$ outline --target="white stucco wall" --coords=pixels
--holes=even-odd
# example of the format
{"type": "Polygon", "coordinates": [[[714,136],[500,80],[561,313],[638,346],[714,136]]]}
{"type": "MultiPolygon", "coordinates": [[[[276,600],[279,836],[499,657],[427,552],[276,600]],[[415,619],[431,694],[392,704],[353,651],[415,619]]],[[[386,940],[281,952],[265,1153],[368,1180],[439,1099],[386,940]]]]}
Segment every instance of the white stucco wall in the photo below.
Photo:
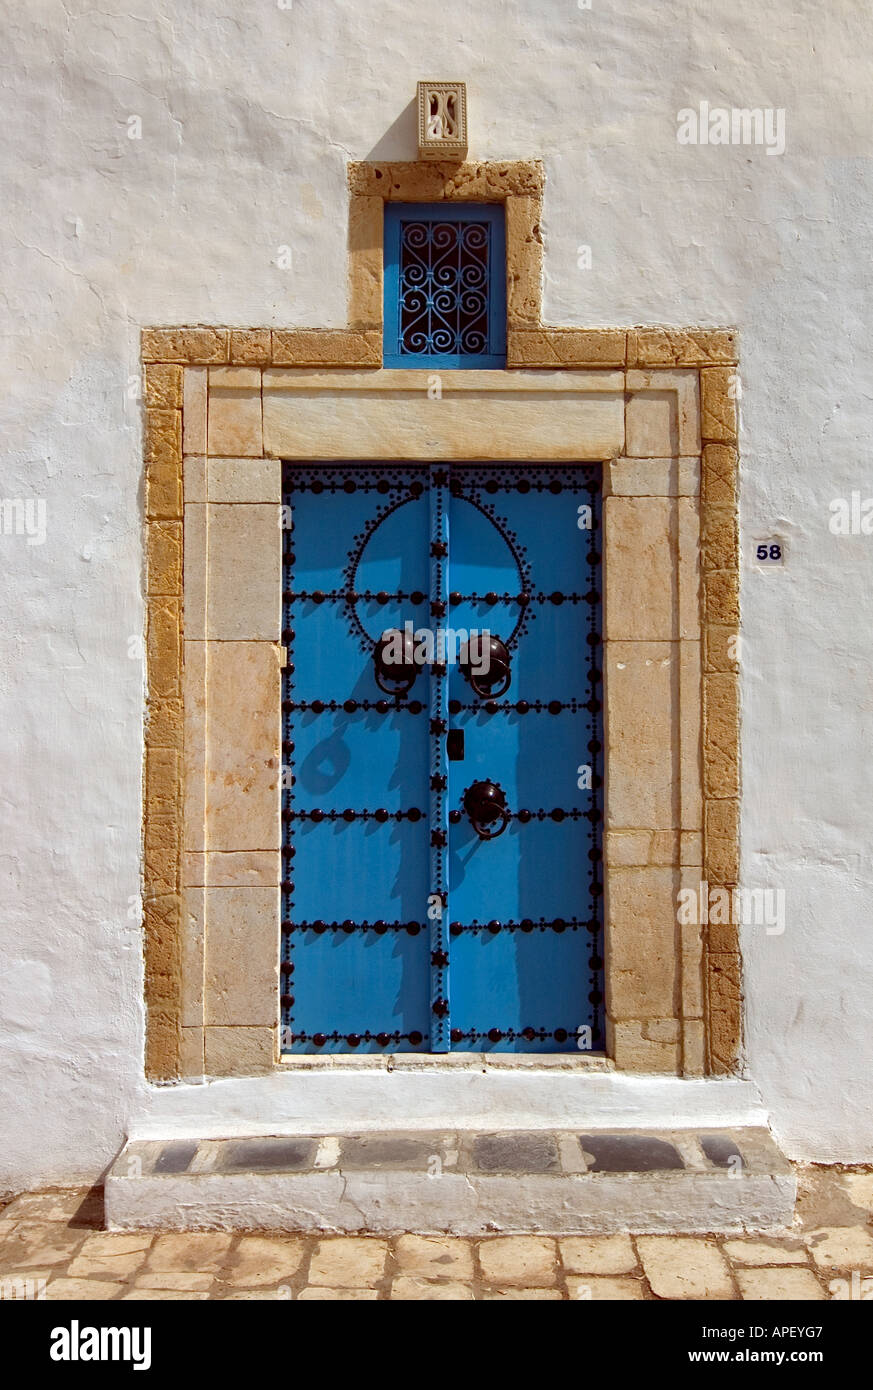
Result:
{"type": "Polygon", "coordinates": [[[789,544],[784,570],[743,573],[743,881],[786,891],[786,932],[745,931],[747,1067],[789,1153],[818,1159],[873,1160],[873,813],[873,662],[869,624],[873,537],[832,537],[827,503],[856,489],[871,495],[871,130],[868,0],[732,0],[593,0],[589,11],[568,0],[443,0],[433,8],[397,0],[192,0],[175,7],[144,0],[135,5],[3,1],[1,495],[47,501],[45,544],[1,535],[0,796],[0,1188],[98,1175],[116,1151],[142,1095],[141,947],[138,921],[142,667],[134,641],[143,629],[141,407],[127,396],[142,324],[337,326],[345,321],[346,160],[414,157],[414,81],[439,75],[468,81],[472,157],[543,157],[546,167],[546,318],[563,324],[728,324],[740,327],[743,365],[742,544],[778,532],[789,544]],[[676,140],[676,111],[699,103],[786,108],[787,149],[681,147],[676,140]],[[592,247],[592,269],[576,267],[581,244],[592,247]],[[280,245],[294,250],[291,270],[276,265],[280,245]],[[142,139],[127,138],[132,116],[142,119],[142,139]]]}

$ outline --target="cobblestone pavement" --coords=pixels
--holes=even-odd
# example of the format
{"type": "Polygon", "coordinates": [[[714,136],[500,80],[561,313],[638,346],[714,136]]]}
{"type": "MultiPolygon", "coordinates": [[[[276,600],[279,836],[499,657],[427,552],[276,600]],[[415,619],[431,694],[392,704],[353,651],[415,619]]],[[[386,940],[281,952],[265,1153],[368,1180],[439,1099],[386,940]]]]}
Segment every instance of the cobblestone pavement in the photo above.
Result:
{"type": "Polygon", "coordinates": [[[800,1192],[794,1226],[774,1236],[685,1235],[573,1237],[523,1235],[471,1238],[404,1235],[396,1237],[197,1233],[108,1233],[101,1231],[102,1201],[98,1190],[69,1189],[19,1195],[0,1208],[0,1295],[69,1299],[124,1300],[187,1299],[419,1300],[574,1299],[821,1300],[873,1296],[873,1168],[798,1168],[800,1192]]]}

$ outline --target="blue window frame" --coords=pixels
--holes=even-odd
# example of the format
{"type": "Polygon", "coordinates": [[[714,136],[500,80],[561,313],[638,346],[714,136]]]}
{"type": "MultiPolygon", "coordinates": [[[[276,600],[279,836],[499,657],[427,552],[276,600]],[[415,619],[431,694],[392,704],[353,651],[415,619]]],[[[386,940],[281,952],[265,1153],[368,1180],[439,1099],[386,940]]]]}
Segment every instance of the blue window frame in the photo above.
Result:
{"type": "Polygon", "coordinates": [[[385,208],[384,258],[385,262],[384,367],[398,368],[503,368],[506,363],[505,217],[503,205],[388,203],[385,208]]]}

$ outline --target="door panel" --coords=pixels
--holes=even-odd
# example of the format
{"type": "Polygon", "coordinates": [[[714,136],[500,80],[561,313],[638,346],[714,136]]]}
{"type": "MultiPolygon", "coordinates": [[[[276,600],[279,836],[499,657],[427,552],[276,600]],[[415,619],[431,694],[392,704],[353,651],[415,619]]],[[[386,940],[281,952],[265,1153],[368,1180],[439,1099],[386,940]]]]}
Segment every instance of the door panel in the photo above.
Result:
{"type": "Polygon", "coordinates": [[[290,661],[283,678],[283,1048],[290,1051],[487,1050],[542,1052],[602,1047],[601,870],[600,852],[602,763],[600,691],[599,468],[580,466],[285,464],[284,500],[294,519],[284,538],[284,638],[290,661]],[[404,626],[430,639],[409,690],[387,695],[377,682],[373,651],[383,631],[404,626]],[[509,649],[509,687],[491,699],[485,675],[476,691],[456,660],[470,633],[493,632],[509,649]],[[495,838],[480,838],[465,807],[465,794],[478,781],[506,800],[495,838]]]}

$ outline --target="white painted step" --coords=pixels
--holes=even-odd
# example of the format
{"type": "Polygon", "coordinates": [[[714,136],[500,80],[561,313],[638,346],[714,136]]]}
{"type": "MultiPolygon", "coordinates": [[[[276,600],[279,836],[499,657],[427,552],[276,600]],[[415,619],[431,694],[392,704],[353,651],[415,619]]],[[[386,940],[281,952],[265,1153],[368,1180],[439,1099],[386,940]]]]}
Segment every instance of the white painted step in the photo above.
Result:
{"type": "Polygon", "coordinates": [[[179,1136],[129,1140],[113,1165],[104,1188],[108,1229],[229,1230],[484,1234],[498,1232],[540,1232],[558,1234],[768,1231],[791,1224],[796,1193],[795,1174],[765,1127],[725,1129],[643,1130],[538,1130],[496,1132],[431,1130],[212,1138],[179,1136]]]}

